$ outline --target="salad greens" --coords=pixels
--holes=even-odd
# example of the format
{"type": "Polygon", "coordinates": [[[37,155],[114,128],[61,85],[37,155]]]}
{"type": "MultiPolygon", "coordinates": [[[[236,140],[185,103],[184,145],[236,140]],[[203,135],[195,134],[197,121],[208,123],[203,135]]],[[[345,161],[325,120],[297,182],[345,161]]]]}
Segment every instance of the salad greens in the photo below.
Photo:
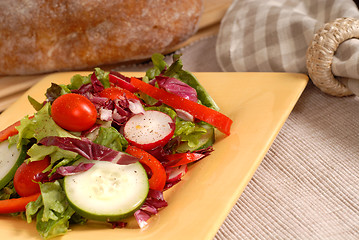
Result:
{"type": "MultiPolygon", "coordinates": [[[[75,176],[87,171],[93,167],[96,161],[105,161],[121,165],[129,165],[139,161],[148,173],[149,190],[143,205],[128,213],[134,216],[140,227],[146,226],[151,215],[157,214],[161,208],[168,205],[163,196],[163,192],[180,181],[187,170],[187,166],[209,155],[213,150],[212,146],[214,142],[214,127],[210,124],[198,119],[184,110],[172,107],[140,91],[133,92],[134,87],[128,88],[122,96],[114,98],[103,94],[104,89],[125,87],[131,85],[130,78],[115,72],[107,72],[99,68],[95,68],[93,73],[86,76],[74,75],[70,80],[69,85],[52,83],[44,94],[46,98],[45,102],[40,102],[29,96],[29,101],[37,112],[32,116],[25,116],[11,132],[4,131],[0,134],[10,134],[7,138],[9,146],[16,145],[19,150],[26,148],[28,157],[24,161],[24,165],[50,158],[49,165],[43,170],[33,176],[40,188],[40,194],[36,201],[30,201],[26,206],[25,217],[27,222],[36,221],[36,228],[40,235],[46,239],[65,234],[73,224],[85,224],[89,219],[83,216],[71,202],[64,188],[64,180],[69,176],[75,176]],[[97,119],[91,128],[82,131],[71,131],[64,129],[52,113],[55,111],[52,107],[57,100],[68,94],[78,94],[86,97],[96,109],[97,119]],[[170,124],[171,128],[164,133],[165,137],[145,153],[140,144],[129,142],[128,133],[124,131],[126,123],[131,117],[149,111],[157,111],[169,116],[172,122],[164,123],[162,119],[151,119],[159,124],[170,124]],[[156,162],[146,160],[147,157],[154,158],[156,162]],[[162,187],[157,184],[163,182],[162,187]]],[[[193,74],[184,70],[180,55],[174,55],[172,65],[167,65],[162,54],[153,54],[152,59],[153,65],[141,79],[147,84],[198,103],[216,111],[220,110],[217,105],[193,74]]],[[[15,187],[17,180],[15,176],[0,192],[0,202],[23,197],[17,194],[15,187]]],[[[125,227],[126,219],[109,223],[114,227],[125,227]]],[[[90,211],[86,216],[92,216],[90,211]]],[[[108,189],[104,185],[101,189],[108,189]]]]}

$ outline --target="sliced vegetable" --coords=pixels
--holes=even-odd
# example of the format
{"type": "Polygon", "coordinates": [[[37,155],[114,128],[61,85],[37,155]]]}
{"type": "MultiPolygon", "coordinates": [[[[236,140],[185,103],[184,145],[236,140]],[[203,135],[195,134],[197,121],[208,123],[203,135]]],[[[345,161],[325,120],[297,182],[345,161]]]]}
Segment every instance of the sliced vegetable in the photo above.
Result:
{"type": "Polygon", "coordinates": [[[124,136],[129,143],[145,150],[150,150],[156,147],[160,146],[164,146],[173,136],[175,127],[175,123],[173,119],[168,115],[164,113],[159,111],[150,110],[145,112],[142,114],[137,114],[131,117],[127,122],[124,127],[124,136]]]}
{"type": "Polygon", "coordinates": [[[167,92],[163,89],[159,89],[136,78],[132,77],[131,80],[131,84],[135,86],[136,88],[152,97],[157,99],[170,106],[176,109],[182,109],[188,112],[198,119],[206,122],[214,126],[227,135],[230,135],[230,128],[233,121],[229,118],[223,114],[217,111],[200,104],[194,102],[171,93],[167,92]]]}
{"type": "Polygon", "coordinates": [[[166,172],[162,164],[154,157],[150,154],[143,150],[135,146],[129,146],[126,150],[126,152],[138,158],[140,163],[145,165],[150,168],[152,174],[149,180],[149,183],[150,189],[161,191],[162,191],[165,185],[166,181],[166,172]]]}
{"type": "Polygon", "coordinates": [[[9,147],[9,141],[7,140],[0,143],[0,189],[1,189],[7,185],[13,178],[17,169],[24,161],[26,157],[26,150],[27,149],[23,148],[20,150],[18,150],[16,144],[14,144],[9,147]]]}
{"type": "Polygon", "coordinates": [[[51,110],[51,114],[55,122],[61,127],[67,130],[72,131],[83,131],[87,130],[95,124],[97,117],[97,113],[96,109],[94,105],[90,100],[83,96],[78,94],[71,93],[62,95],[55,100],[52,105],[51,110]]]}
{"type": "Polygon", "coordinates": [[[44,170],[50,165],[50,159],[51,158],[47,157],[44,159],[39,161],[35,161],[27,163],[28,162],[23,162],[18,168],[14,176],[14,186],[16,191],[20,196],[24,197],[32,195],[38,193],[40,193],[40,187],[38,183],[37,181],[36,183],[36,176],[42,172],[44,170]]]}
{"type": "Polygon", "coordinates": [[[146,199],[149,189],[148,179],[146,172],[140,163],[136,163],[127,165],[119,165],[108,162],[88,161],[96,164],[90,169],[77,175],[67,176],[64,179],[64,190],[70,205],[81,215],[89,219],[113,222],[131,215],[138,210],[146,199]]]}
{"type": "Polygon", "coordinates": [[[21,212],[26,210],[26,205],[31,202],[36,201],[40,195],[39,193],[30,196],[18,198],[14,198],[5,200],[0,200],[0,214],[5,214],[21,212]]]}

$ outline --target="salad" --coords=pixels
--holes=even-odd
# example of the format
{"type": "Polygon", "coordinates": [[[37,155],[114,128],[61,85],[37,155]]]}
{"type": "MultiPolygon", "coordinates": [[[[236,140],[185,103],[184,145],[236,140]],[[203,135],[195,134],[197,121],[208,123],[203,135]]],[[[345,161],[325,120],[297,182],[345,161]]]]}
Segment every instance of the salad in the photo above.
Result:
{"type": "Polygon", "coordinates": [[[141,78],[125,76],[118,72],[106,72],[98,67],[88,76],[74,75],[68,85],[51,83],[45,94],[46,100],[42,102],[28,96],[30,102],[36,111],[34,115],[25,117],[0,132],[0,214],[20,215],[29,223],[35,221],[38,233],[46,239],[65,234],[73,224],[84,224],[90,220],[107,222],[112,227],[126,227],[128,217],[134,217],[140,228],[146,227],[151,216],[156,214],[168,205],[162,193],[177,184],[187,172],[189,166],[211,154],[215,138],[216,129],[226,135],[230,135],[231,119],[219,112],[219,108],[192,73],[185,71],[179,55],[174,55],[172,65],[167,65],[162,54],[153,54],[152,59],[153,67],[147,70],[145,75],[141,78]]]}

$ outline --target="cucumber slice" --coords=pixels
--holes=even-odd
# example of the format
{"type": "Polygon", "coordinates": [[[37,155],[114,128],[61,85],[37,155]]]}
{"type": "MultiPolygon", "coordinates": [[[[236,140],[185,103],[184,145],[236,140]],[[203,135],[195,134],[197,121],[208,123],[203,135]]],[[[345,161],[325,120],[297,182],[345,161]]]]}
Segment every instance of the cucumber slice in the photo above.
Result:
{"type": "Polygon", "coordinates": [[[191,152],[197,150],[206,148],[214,144],[215,138],[215,134],[214,129],[212,126],[206,125],[201,126],[207,129],[207,132],[201,136],[200,140],[199,138],[199,143],[195,146],[194,147],[190,147],[187,142],[184,142],[179,145],[176,150],[176,152],[181,153],[183,153],[189,151],[191,152]]]}
{"type": "Polygon", "coordinates": [[[21,151],[17,149],[17,148],[16,144],[14,144],[9,147],[9,143],[8,140],[6,140],[0,143],[0,190],[4,187],[12,180],[17,169],[24,161],[26,156],[26,151],[24,147],[21,151]]]}
{"type": "Polygon", "coordinates": [[[84,217],[89,219],[101,221],[118,221],[132,215],[135,211],[139,209],[146,199],[149,189],[149,185],[146,171],[139,162],[127,165],[120,165],[109,162],[101,161],[88,161],[96,164],[93,167],[85,172],[75,175],[64,177],[64,190],[70,205],[75,211],[84,217]]]}

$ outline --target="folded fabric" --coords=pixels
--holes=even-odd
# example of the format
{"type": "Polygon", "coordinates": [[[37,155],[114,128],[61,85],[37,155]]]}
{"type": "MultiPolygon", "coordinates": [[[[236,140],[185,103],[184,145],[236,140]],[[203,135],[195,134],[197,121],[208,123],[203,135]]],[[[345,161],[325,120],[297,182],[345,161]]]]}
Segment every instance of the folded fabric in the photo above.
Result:
{"type": "MultiPolygon", "coordinates": [[[[275,72],[294,72],[307,73],[306,58],[306,52],[316,33],[325,23],[331,22],[338,18],[349,17],[359,19],[359,12],[355,3],[351,0],[270,0],[266,1],[258,0],[235,0],[222,20],[216,47],[217,60],[224,71],[275,72]]],[[[350,39],[340,44],[335,53],[331,67],[332,73],[341,80],[345,77],[345,83],[351,91],[359,95],[359,91],[356,90],[359,80],[359,39],[350,39]]]]}

